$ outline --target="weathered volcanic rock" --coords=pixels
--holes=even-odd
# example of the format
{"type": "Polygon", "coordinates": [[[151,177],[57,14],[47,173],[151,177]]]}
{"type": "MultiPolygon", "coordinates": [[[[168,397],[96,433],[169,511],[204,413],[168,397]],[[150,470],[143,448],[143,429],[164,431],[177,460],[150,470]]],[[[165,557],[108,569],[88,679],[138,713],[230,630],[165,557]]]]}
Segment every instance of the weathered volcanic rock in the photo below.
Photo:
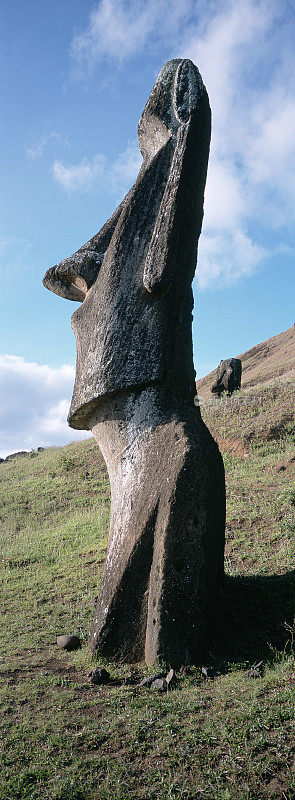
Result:
{"type": "Polygon", "coordinates": [[[229,394],[231,394],[236,390],[241,389],[241,384],[242,364],[240,359],[234,358],[222,360],[217,368],[216,381],[212,387],[211,391],[219,396],[225,391],[229,394]]]}
{"type": "Polygon", "coordinates": [[[69,299],[83,301],[71,319],[77,342],[76,378],[68,421],[73,428],[91,429],[105,459],[111,483],[111,519],[107,555],[90,641],[91,650],[113,659],[153,662],[161,657],[173,666],[201,660],[205,647],[211,615],[223,575],[225,507],[224,471],[221,456],[195,405],[195,373],[193,362],[191,329],[193,300],[191,285],[196,266],[197,244],[201,229],[210,138],[211,118],[207,93],[198,70],[189,59],[169,61],[161,71],[142,114],[138,132],[143,162],[134,186],[102,229],[75,254],[46,272],[44,286],[69,299]]]}
{"type": "Polygon", "coordinates": [[[57,637],[57,646],[61,649],[63,649],[69,651],[73,651],[81,648],[81,643],[80,638],[76,635],[60,635],[62,636],[57,637]]]}
{"type": "Polygon", "coordinates": [[[104,685],[110,682],[110,673],[106,670],[103,668],[100,669],[94,669],[96,670],[90,672],[88,676],[90,678],[90,682],[95,685],[104,685]]]}
{"type": "Polygon", "coordinates": [[[174,686],[176,683],[176,674],[174,669],[170,669],[170,670],[166,676],[166,682],[168,686],[169,687],[174,686]]]}
{"type": "Polygon", "coordinates": [[[163,677],[160,673],[156,673],[151,675],[146,676],[139,682],[138,686],[140,687],[144,687],[149,688],[155,680],[157,680],[163,677]]]}
{"type": "Polygon", "coordinates": [[[150,688],[153,690],[162,692],[166,692],[168,688],[168,686],[165,678],[160,678],[155,680],[154,680],[150,688]]]}

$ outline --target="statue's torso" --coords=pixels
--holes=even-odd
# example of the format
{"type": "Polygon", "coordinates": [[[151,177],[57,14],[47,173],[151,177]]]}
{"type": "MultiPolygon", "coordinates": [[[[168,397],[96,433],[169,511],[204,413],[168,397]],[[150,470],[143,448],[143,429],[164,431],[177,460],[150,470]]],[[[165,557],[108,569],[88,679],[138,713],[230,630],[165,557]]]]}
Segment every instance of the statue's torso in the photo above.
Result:
{"type": "Polygon", "coordinates": [[[182,275],[178,285],[161,297],[155,297],[146,290],[143,284],[143,273],[147,249],[161,202],[172,155],[172,148],[166,147],[154,160],[134,186],[134,192],[127,206],[122,212],[96,281],[83,303],[72,316],[72,323],[77,343],[77,356],[76,379],[69,417],[70,424],[74,427],[84,428],[88,405],[102,401],[103,397],[130,388],[139,387],[156,381],[169,380],[183,381],[187,384],[194,382],[194,371],[192,359],[191,325],[192,297],[190,272],[195,266],[190,264],[186,280],[182,275]]]}

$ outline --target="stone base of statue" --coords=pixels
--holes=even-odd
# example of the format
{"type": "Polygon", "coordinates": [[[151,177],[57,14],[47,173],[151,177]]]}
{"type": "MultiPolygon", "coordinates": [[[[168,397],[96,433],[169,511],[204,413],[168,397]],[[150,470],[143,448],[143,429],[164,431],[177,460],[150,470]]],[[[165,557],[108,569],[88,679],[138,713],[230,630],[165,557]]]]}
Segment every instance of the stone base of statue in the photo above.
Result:
{"type": "Polygon", "coordinates": [[[205,652],[208,628],[217,592],[222,584],[224,556],[225,495],[223,462],[217,446],[203,422],[190,392],[178,394],[171,386],[154,385],[140,391],[118,395],[98,407],[89,421],[89,425],[106,461],[111,487],[111,517],[108,549],[90,642],[92,651],[114,660],[141,661],[151,664],[161,657],[173,666],[200,661],[205,652]]]}

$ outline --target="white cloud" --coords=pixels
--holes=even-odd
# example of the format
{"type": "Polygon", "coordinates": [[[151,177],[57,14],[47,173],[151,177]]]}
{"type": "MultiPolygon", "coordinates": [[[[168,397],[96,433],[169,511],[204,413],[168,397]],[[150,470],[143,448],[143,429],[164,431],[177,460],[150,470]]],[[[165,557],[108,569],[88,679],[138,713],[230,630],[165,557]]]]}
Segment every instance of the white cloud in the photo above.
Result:
{"type": "Polygon", "coordinates": [[[91,161],[85,157],[80,163],[67,166],[57,160],[52,167],[52,173],[54,178],[65,191],[70,194],[76,191],[85,192],[95,189],[109,190],[113,193],[119,193],[126,192],[130,187],[137,176],[142,160],[137,141],[129,144],[126,149],[112,162],[101,154],[96,154],[91,161]]]}
{"type": "Polygon", "coordinates": [[[32,263],[33,245],[23,238],[11,235],[0,237],[0,264],[1,278],[11,280],[17,275],[19,280],[20,275],[26,280],[29,273],[32,267],[32,263]]]}
{"type": "Polygon", "coordinates": [[[89,191],[101,179],[105,177],[106,158],[102,155],[98,154],[90,161],[85,158],[78,164],[74,164],[66,166],[60,161],[55,161],[52,167],[52,173],[54,178],[62,188],[66,190],[69,194],[76,191],[89,191]]]}
{"type": "Polygon", "coordinates": [[[207,228],[213,228],[217,230],[229,230],[238,224],[247,211],[247,202],[241,176],[236,171],[229,158],[220,158],[212,156],[210,160],[205,192],[205,215],[204,220],[207,228]]]}
{"type": "Polygon", "coordinates": [[[181,24],[188,16],[193,4],[192,0],[165,0],[149,0],[143,4],[138,0],[133,0],[127,3],[122,0],[101,0],[91,13],[89,19],[89,24],[85,30],[76,34],[73,39],[71,48],[73,59],[81,65],[85,64],[91,68],[104,59],[113,59],[118,63],[137,54],[146,46],[147,40],[157,32],[157,38],[161,34],[164,39],[177,33],[181,24]]]}
{"type": "Polygon", "coordinates": [[[55,369],[48,366],[27,362],[23,357],[7,355],[0,355],[0,454],[2,458],[12,452],[20,450],[29,450],[38,446],[47,446],[66,443],[73,440],[82,439],[88,435],[86,431],[75,431],[69,428],[66,421],[73,387],[75,371],[73,366],[67,365],[55,369]]]}
{"type": "Polygon", "coordinates": [[[62,142],[67,145],[69,144],[67,140],[63,139],[60,134],[53,130],[39,137],[35,138],[34,143],[30,147],[26,148],[26,154],[29,160],[34,161],[39,159],[43,157],[44,150],[50,142],[62,142]]]}
{"type": "Polygon", "coordinates": [[[251,275],[265,260],[269,254],[266,248],[256,243],[241,229],[237,228],[232,231],[218,232],[206,229],[200,240],[197,274],[197,281],[201,289],[214,288],[233,284],[242,278],[251,275]]]}
{"type": "Polygon", "coordinates": [[[294,198],[295,182],[291,179],[295,169],[295,95],[293,90],[293,98],[289,92],[278,94],[273,88],[271,107],[265,110],[262,118],[260,108],[256,112],[256,124],[257,134],[250,143],[248,165],[251,180],[257,184],[265,183],[269,186],[275,185],[280,191],[280,196],[284,195],[288,198],[290,190],[294,198]]]}
{"type": "Polygon", "coordinates": [[[295,168],[295,89],[289,75],[294,75],[295,57],[288,44],[292,38],[289,22],[284,14],[286,6],[275,1],[236,0],[235,2],[212,3],[201,32],[197,29],[187,31],[182,41],[181,55],[190,58],[197,63],[206,84],[212,109],[212,139],[205,199],[205,216],[199,250],[198,281],[200,288],[227,285],[253,273],[270,255],[268,241],[276,233],[276,250],[285,241],[287,225],[294,220],[295,182],[290,178],[295,168]],[[256,241],[256,224],[263,230],[264,241],[256,241]]]}
{"type": "MultiPolygon", "coordinates": [[[[287,0],[202,0],[182,3],[164,0],[146,0],[144,5],[135,0],[101,0],[93,9],[86,29],[75,36],[72,45],[72,56],[81,69],[93,68],[103,60],[115,70],[136,56],[161,50],[164,60],[173,57],[189,57],[198,65],[208,90],[213,118],[211,149],[205,199],[205,216],[199,251],[198,283],[201,288],[232,283],[250,274],[266,260],[269,254],[269,239],[275,239],[276,250],[287,240],[288,225],[294,224],[295,208],[295,126],[294,50],[295,18],[287,0]],[[257,240],[257,227],[263,232],[257,240]]],[[[99,179],[107,185],[107,171],[103,167],[98,177],[96,159],[76,166],[84,169],[85,179],[75,183],[75,164],[71,168],[74,174],[61,176],[74,188],[92,185],[99,179]]],[[[126,169],[126,183],[133,181],[133,171],[126,169]]],[[[108,165],[108,172],[114,175],[119,165],[108,165]]]]}

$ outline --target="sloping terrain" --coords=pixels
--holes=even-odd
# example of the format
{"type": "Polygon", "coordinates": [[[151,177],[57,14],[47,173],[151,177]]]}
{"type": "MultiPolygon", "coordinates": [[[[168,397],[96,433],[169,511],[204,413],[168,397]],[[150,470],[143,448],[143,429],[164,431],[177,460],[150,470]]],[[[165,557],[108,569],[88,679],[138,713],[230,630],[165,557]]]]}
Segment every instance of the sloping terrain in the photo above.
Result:
{"type": "MultiPolygon", "coordinates": [[[[242,362],[242,388],[246,389],[273,381],[278,378],[286,380],[290,380],[295,378],[295,325],[283,332],[253,347],[249,350],[239,355],[235,355],[232,353],[224,354],[223,358],[236,357],[240,358],[242,362]]],[[[197,389],[200,395],[205,398],[211,394],[211,388],[215,380],[216,370],[215,370],[197,382],[197,389]]]]}
{"type": "Polygon", "coordinates": [[[222,436],[227,488],[227,518],[225,560],[226,580],[219,600],[207,663],[213,677],[206,679],[200,665],[178,673],[177,687],[162,695],[136,685],[147,670],[141,665],[121,665],[99,661],[111,672],[112,682],[105,686],[93,686],[87,676],[93,665],[86,646],[106,550],[109,519],[109,485],[105,467],[94,440],[46,450],[0,464],[1,613],[0,715],[0,800],[219,800],[293,800],[295,791],[295,737],[294,714],[295,684],[294,642],[295,510],[294,462],[294,410],[295,382],[277,383],[202,405],[202,415],[210,430],[222,436]],[[62,653],[56,646],[57,635],[74,632],[82,638],[82,649],[76,653],[62,653]],[[238,437],[246,453],[230,448],[229,437],[238,437]]]}
{"type": "Polygon", "coordinates": [[[262,442],[281,441],[289,432],[291,436],[295,428],[295,381],[276,381],[269,386],[264,385],[252,387],[251,391],[244,389],[236,392],[230,397],[222,395],[220,399],[213,395],[201,400],[199,395],[201,411],[203,418],[217,442],[222,453],[231,451],[242,457],[247,458],[255,445],[261,448],[262,442]]]}

